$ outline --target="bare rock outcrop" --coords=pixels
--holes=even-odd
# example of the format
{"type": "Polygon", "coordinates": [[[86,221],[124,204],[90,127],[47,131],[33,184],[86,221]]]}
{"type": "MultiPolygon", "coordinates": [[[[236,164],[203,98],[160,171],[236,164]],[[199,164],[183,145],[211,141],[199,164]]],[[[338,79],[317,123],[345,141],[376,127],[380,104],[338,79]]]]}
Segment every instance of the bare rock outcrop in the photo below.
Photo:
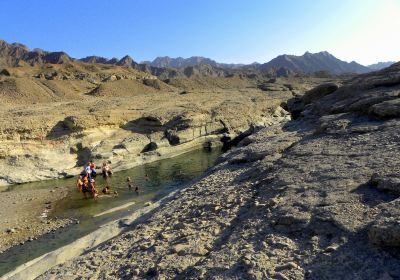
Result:
{"type": "Polygon", "coordinates": [[[337,84],[335,83],[325,83],[327,84],[322,84],[308,91],[301,97],[296,97],[288,101],[287,106],[293,117],[295,118],[299,117],[299,114],[305,109],[306,105],[307,105],[321,98],[334,92],[339,88],[337,84]]]}
{"type": "Polygon", "coordinates": [[[54,85],[47,81],[40,82],[29,80],[33,83],[28,89],[26,80],[17,80],[0,81],[0,92],[4,86],[14,94],[9,101],[34,97],[35,92],[31,92],[32,87],[43,93],[41,97],[49,100],[31,105],[29,109],[12,104],[2,107],[1,111],[5,121],[0,122],[0,184],[2,185],[69,176],[79,173],[82,165],[90,159],[97,161],[112,161],[115,170],[127,169],[140,164],[180,154],[193,149],[218,144],[222,145],[221,139],[225,137],[232,140],[250,128],[267,126],[286,120],[289,115],[279,106],[283,98],[270,96],[256,90],[251,90],[244,94],[236,90],[224,91],[217,93],[210,91],[199,94],[183,95],[167,90],[165,84],[156,79],[151,79],[154,87],[144,85],[141,81],[126,79],[104,82],[89,94],[75,100],[63,101],[53,86],[61,84],[57,80],[54,85]],[[161,90],[155,89],[160,84],[161,90]]]}

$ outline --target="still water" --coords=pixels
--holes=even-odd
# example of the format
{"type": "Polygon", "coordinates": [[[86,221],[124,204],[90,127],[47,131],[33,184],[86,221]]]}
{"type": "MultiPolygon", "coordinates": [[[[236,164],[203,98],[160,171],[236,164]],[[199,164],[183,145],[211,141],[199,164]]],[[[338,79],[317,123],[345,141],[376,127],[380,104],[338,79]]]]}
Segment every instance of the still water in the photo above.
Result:
{"type": "MultiPolygon", "coordinates": [[[[54,233],[47,234],[38,239],[13,248],[0,255],[0,276],[28,261],[67,244],[97,229],[102,225],[110,221],[120,218],[141,208],[147,202],[157,200],[178,189],[183,187],[202,174],[205,170],[213,165],[216,159],[221,153],[218,149],[210,150],[200,149],[169,159],[143,165],[124,171],[117,172],[110,178],[108,183],[111,187],[112,192],[117,191],[118,196],[109,195],[100,197],[96,200],[83,198],[82,194],[76,191],[75,178],[37,182],[30,183],[8,187],[5,191],[12,191],[16,189],[34,189],[41,188],[56,189],[60,187],[70,186],[71,191],[68,196],[54,205],[53,216],[79,219],[79,224],[74,224],[54,233]],[[132,202],[136,203],[124,209],[100,216],[95,216],[108,210],[132,202]],[[127,177],[131,178],[133,185],[139,187],[139,193],[129,189],[126,181],[127,177]]],[[[99,174],[96,181],[99,192],[107,183],[99,174]]]]}

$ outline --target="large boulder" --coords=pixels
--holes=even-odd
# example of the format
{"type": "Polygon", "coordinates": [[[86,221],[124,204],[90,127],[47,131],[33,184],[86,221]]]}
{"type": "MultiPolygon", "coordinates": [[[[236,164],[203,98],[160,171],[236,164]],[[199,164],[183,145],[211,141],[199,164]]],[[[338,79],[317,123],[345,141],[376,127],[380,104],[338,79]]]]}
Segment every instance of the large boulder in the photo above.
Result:
{"type": "Polygon", "coordinates": [[[305,104],[309,104],[319,99],[336,91],[339,87],[336,83],[326,83],[318,86],[312,89],[305,93],[302,99],[303,103],[305,104]]]}
{"type": "Polygon", "coordinates": [[[73,132],[81,131],[85,129],[85,126],[81,119],[75,116],[69,116],[65,118],[63,122],[64,126],[73,132]]]}
{"type": "Polygon", "coordinates": [[[300,115],[302,111],[303,111],[305,106],[303,102],[301,97],[296,97],[289,99],[287,102],[287,108],[289,112],[290,112],[293,119],[297,119],[300,115]]]}
{"type": "Polygon", "coordinates": [[[302,96],[297,96],[287,101],[287,107],[288,111],[292,114],[293,119],[298,118],[304,109],[305,111],[306,105],[310,104],[326,96],[335,92],[339,87],[336,83],[326,83],[318,86],[308,91],[302,96]]]}
{"type": "Polygon", "coordinates": [[[369,113],[376,116],[381,118],[385,118],[400,117],[400,98],[396,99],[382,102],[374,105],[370,107],[369,113]]]}

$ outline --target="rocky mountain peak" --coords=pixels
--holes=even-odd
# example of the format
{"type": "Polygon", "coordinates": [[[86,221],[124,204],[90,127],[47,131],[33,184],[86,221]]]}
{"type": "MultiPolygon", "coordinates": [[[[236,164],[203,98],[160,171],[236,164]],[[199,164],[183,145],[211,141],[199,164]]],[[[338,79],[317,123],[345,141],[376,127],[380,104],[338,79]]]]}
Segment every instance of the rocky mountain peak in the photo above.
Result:
{"type": "Polygon", "coordinates": [[[15,42],[11,44],[12,46],[24,49],[24,50],[29,51],[29,49],[26,45],[19,43],[15,42]]]}
{"type": "Polygon", "coordinates": [[[128,55],[125,56],[119,60],[116,64],[120,66],[133,67],[131,66],[135,65],[135,63],[133,59],[128,55]]]}
{"type": "Polygon", "coordinates": [[[107,63],[109,60],[106,58],[100,56],[96,56],[92,55],[94,56],[88,56],[84,58],[80,59],[81,61],[89,63],[107,63]]]}
{"type": "Polygon", "coordinates": [[[61,64],[66,63],[71,61],[72,59],[69,55],[64,52],[60,51],[61,52],[52,52],[48,53],[43,57],[43,61],[46,63],[57,64],[61,64]]]}

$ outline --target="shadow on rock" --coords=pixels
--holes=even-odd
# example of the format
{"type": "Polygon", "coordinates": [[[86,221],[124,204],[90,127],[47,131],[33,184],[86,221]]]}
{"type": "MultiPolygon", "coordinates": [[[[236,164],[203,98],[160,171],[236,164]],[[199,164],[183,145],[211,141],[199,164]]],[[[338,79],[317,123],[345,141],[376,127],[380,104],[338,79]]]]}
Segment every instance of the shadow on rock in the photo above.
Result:
{"type": "Polygon", "coordinates": [[[379,190],[369,182],[364,184],[363,184],[358,187],[352,191],[351,192],[351,193],[355,193],[360,195],[360,198],[362,203],[367,205],[370,207],[374,207],[382,203],[391,202],[389,201],[395,200],[399,196],[392,193],[387,192],[383,192],[379,190]]]}
{"type": "Polygon", "coordinates": [[[46,139],[51,140],[57,139],[62,137],[64,136],[68,136],[72,131],[65,125],[64,121],[60,121],[47,133],[46,138],[46,139]]]}
{"type": "Polygon", "coordinates": [[[86,164],[91,158],[92,154],[91,150],[87,147],[83,147],[81,143],[80,142],[77,146],[77,150],[75,151],[70,151],[72,152],[76,152],[77,154],[77,159],[76,166],[82,166],[86,164]]]}
{"type": "Polygon", "coordinates": [[[148,117],[143,117],[130,121],[123,126],[122,127],[123,129],[136,133],[144,134],[148,134],[156,132],[162,132],[166,129],[165,128],[162,123],[158,118],[147,116],[148,117]]]}

